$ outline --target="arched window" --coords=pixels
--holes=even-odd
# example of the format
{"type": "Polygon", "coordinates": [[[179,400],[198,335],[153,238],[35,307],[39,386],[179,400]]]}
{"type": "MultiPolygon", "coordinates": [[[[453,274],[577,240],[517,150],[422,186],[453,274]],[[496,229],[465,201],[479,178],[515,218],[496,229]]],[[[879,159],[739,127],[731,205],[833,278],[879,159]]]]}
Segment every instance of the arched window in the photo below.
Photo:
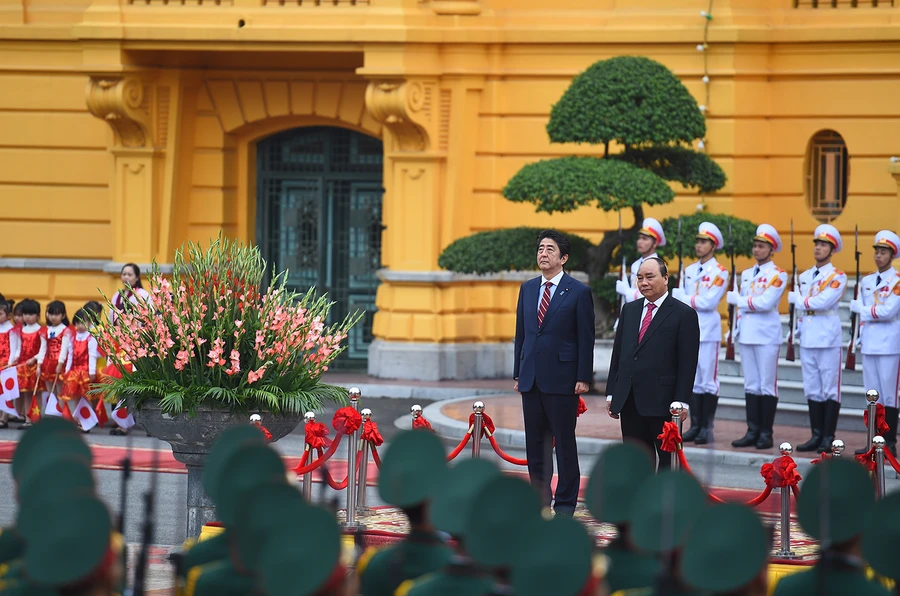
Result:
{"type": "Polygon", "coordinates": [[[824,130],[815,134],[809,144],[806,163],[806,194],[808,205],[815,218],[824,223],[832,221],[842,212],[846,204],[848,190],[849,170],[849,159],[847,149],[843,139],[836,131],[824,130]]]}

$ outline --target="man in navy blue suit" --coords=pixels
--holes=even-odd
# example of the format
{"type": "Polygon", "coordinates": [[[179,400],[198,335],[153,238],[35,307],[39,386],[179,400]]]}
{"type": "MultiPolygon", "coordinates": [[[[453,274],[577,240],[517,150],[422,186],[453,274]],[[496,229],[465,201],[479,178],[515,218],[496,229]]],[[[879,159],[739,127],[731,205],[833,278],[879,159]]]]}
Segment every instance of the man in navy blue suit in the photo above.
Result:
{"type": "Polygon", "coordinates": [[[566,236],[554,230],[545,230],[538,236],[537,261],[543,276],[523,282],[518,299],[514,357],[515,390],[522,394],[528,468],[531,482],[541,493],[546,505],[550,506],[552,468],[551,453],[555,441],[558,477],[554,506],[556,514],[573,515],[579,494],[580,473],[575,433],[579,395],[587,392],[593,375],[593,353],[595,337],[593,303],[590,288],[563,272],[563,268],[569,257],[571,246],[566,236]]]}

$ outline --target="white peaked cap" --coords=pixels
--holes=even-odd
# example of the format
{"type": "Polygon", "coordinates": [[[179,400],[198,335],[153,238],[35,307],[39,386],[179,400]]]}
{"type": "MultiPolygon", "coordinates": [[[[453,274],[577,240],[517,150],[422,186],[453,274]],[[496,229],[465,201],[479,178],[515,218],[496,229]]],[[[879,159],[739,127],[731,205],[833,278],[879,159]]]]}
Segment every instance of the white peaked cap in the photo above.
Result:
{"type": "Polygon", "coordinates": [[[638,233],[653,237],[656,241],[658,247],[665,246],[666,242],[666,238],[662,226],[659,221],[653,218],[645,218],[641,228],[638,233]]]}
{"type": "Polygon", "coordinates": [[[763,223],[758,226],[754,240],[757,240],[771,244],[774,248],[774,252],[780,252],[783,246],[780,236],[777,231],[772,225],[763,223]]]}
{"type": "Polygon", "coordinates": [[[829,224],[822,224],[815,229],[813,239],[815,241],[822,241],[830,243],[835,247],[834,253],[839,253],[842,249],[842,239],[838,230],[833,226],[829,224]]]}
{"type": "Polygon", "coordinates": [[[697,236],[695,237],[708,239],[713,241],[716,249],[722,249],[724,246],[724,240],[721,232],[717,226],[710,222],[702,222],[699,226],[697,236]]]}

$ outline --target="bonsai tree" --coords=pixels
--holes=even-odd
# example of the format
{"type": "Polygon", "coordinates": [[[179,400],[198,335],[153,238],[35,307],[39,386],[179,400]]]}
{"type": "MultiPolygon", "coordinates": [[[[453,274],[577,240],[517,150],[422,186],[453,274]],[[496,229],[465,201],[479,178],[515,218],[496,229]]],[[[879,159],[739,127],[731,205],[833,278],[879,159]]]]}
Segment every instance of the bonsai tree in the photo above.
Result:
{"type": "MultiPolygon", "coordinates": [[[[705,154],[693,150],[693,142],[706,136],[705,119],[696,102],[678,78],[663,65],[647,58],[623,56],[597,62],[575,78],[558,103],[553,106],[547,129],[551,142],[603,145],[603,157],[569,156],[528,164],[512,177],[503,190],[504,197],[511,201],[534,203],[538,212],[567,212],[592,204],[606,211],[632,210],[635,224],[620,237],[618,230],[607,232],[599,244],[589,250],[586,270],[594,284],[605,277],[618,245],[630,246],[644,218],[644,206],[670,203],[675,197],[670,181],[705,194],[724,187],[726,177],[720,167],[705,154]]],[[[610,315],[600,311],[597,324],[610,324],[610,315]]]]}

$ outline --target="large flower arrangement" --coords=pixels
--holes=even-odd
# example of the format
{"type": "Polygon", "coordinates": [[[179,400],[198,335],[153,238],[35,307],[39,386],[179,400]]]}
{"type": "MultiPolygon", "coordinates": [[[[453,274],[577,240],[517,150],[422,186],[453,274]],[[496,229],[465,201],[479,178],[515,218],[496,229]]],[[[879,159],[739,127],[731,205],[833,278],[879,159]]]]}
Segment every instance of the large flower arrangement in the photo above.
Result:
{"type": "Polygon", "coordinates": [[[363,313],[348,315],[340,323],[325,326],[332,304],[326,297],[317,297],[313,287],[303,295],[286,289],[287,273],[277,274],[266,292],[261,289],[266,265],[257,248],[241,245],[220,236],[206,250],[192,243],[177,252],[170,280],[162,275],[155,263],[149,275],[150,300],[140,300],[119,314],[116,324],[102,323],[95,327],[94,337],[122,374],[120,379],[110,378],[96,388],[112,403],[128,397],[137,408],[146,399],[158,399],[162,410],[167,414],[192,413],[199,404],[216,404],[241,412],[257,408],[272,412],[297,413],[321,408],[325,401],[345,402],[346,390],[320,382],[321,376],[344,348],[340,345],[363,313]]]}

